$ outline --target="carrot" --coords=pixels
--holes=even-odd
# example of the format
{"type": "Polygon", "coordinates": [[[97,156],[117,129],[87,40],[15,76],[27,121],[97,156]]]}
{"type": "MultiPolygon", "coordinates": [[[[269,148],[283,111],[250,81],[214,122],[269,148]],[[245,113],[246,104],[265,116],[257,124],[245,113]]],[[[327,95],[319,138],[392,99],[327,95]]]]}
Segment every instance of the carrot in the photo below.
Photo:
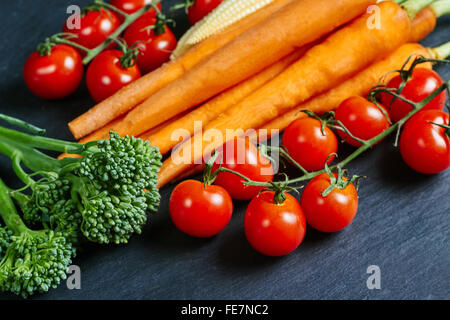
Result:
{"type": "Polygon", "coordinates": [[[426,7],[420,11],[415,17],[412,22],[412,30],[409,39],[410,42],[418,42],[425,38],[429,34],[433,31],[436,25],[436,20],[437,18],[435,13],[430,7],[426,7]]]}
{"type": "MultiPolygon", "coordinates": [[[[300,110],[310,110],[318,113],[329,111],[336,108],[341,102],[350,96],[360,95],[363,96],[367,94],[371,88],[378,84],[382,78],[385,83],[395,75],[389,71],[400,69],[408,58],[416,56],[430,57],[429,50],[416,43],[408,43],[399,48],[382,60],[374,63],[350,79],[346,81],[337,87],[310,100],[302,104],[288,112],[265,124],[258,130],[249,136],[250,140],[261,143],[284,130],[292,121],[307,116],[300,110]]],[[[194,167],[180,175],[174,181],[182,179],[200,173],[203,169],[203,165],[195,165],[194,167]]],[[[431,69],[432,65],[428,62],[420,66],[431,69]]]]}
{"type": "MultiPolygon", "coordinates": [[[[116,119],[115,119],[91,134],[91,135],[85,138],[78,141],[80,144],[84,144],[91,141],[99,140],[103,139],[108,136],[111,128],[118,123],[123,120],[123,116],[120,117],[116,119]]],[[[73,154],[63,153],[58,156],[58,159],[60,159],[68,157],[80,157],[79,155],[73,154]]]]}
{"type": "MultiPolygon", "coordinates": [[[[280,132],[286,128],[292,121],[306,115],[300,110],[313,110],[316,112],[325,112],[334,109],[344,100],[350,96],[358,95],[363,96],[367,94],[374,85],[383,77],[383,81],[387,83],[394,74],[388,72],[392,70],[400,69],[405,61],[410,57],[415,56],[421,56],[430,57],[429,50],[414,42],[420,41],[433,31],[436,24],[436,13],[427,6],[419,12],[412,21],[411,32],[409,38],[409,44],[405,44],[390,55],[384,59],[372,65],[348,81],[333,89],[323,94],[318,96],[275,119],[265,124],[261,129],[265,130],[258,133],[260,142],[262,137],[270,138],[272,136],[271,132],[277,130],[280,132]]],[[[425,63],[420,66],[427,69],[432,67],[430,63],[425,63]]]]}
{"type": "Polygon", "coordinates": [[[69,123],[69,128],[76,139],[81,138],[100,128],[121,115],[127,112],[169,83],[181,77],[185,72],[239,35],[241,34],[256,24],[270,16],[292,0],[275,0],[274,2],[250,15],[244,19],[239,21],[218,34],[214,35],[195,46],[178,59],[170,62],[162,66],[158,69],[144,76],[122,89],[112,96],[100,103],[69,123]]]}
{"type": "MultiPolygon", "coordinates": [[[[123,116],[122,116],[112,121],[103,127],[97,130],[79,141],[79,143],[83,144],[87,143],[91,141],[99,140],[103,139],[108,136],[110,132],[112,127],[123,119],[123,116]]],[[[145,135],[151,135],[155,133],[174,122],[178,120],[186,115],[186,113],[183,113],[171,119],[150,130],[143,135],[139,137],[145,140],[145,135]]],[[[79,155],[67,154],[68,153],[63,153],[57,157],[60,159],[68,157],[79,157],[79,155]]]]}
{"type": "MultiPolygon", "coordinates": [[[[142,139],[151,141],[155,145],[159,147],[162,154],[166,153],[182,140],[191,136],[194,134],[194,121],[200,121],[203,128],[207,123],[224,111],[244,98],[254,90],[258,88],[280,72],[284,69],[284,65],[288,66],[284,61],[280,61],[258,74],[235,87],[225,92],[178,120],[165,127],[163,125],[161,130],[152,130],[152,134],[141,135],[142,139]],[[183,130],[185,135],[177,141],[171,138],[173,132],[178,129],[183,130]]],[[[413,20],[410,38],[410,42],[415,42],[419,41],[428,35],[434,28],[436,24],[436,14],[428,7],[419,12],[413,20]]],[[[308,48],[303,47],[302,52],[308,48]]],[[[288,56],[285,60],[291,60],[288,56]]],[[[274,129],[281,129],[276,127],[271,127],[274,129]]]]}
{"type": "Polygon", "coordinates": [[[300,49],[295,51],[283,59],[262,71],[258,74],[229,89],[186,115],[159,130],[152,129],[150,133],[142,134],[140,138],[151,141],[152,145],[157,146],[162,154],[169,152],[175,145],[194,134],[194,130],[198,130],[202,128],[209,122],[215,118],[227,109],[231,107],[246,97],[251,93],[272,79],[280,73],[292,63],[300,58],[307,50],[310,46],[305,46],[300,49]],[[182,136],[172,137],[177,130],[182,136]],[[200,123],[200,126],[195,128],[195,122],[200,123]]]}
{"type": "Polygon", "coordinates": [[[181,112],[201,103],[215,95],[253,75],[292,52],[297,48],[314,41],[362,13],[369,4],[373,4],[376,0],[321,0],[303,0],[291,2],[278,11],[271,17],[254,26],[236,38],[185,73],[183,77],[172,82],[157,92],[140,105],[129,112],[122,122],[112,129],[121,134],[138,135],[181,112]]]}
{"type": "Polygon", "coordinates": [[[214,129],[215,136],[195,134],[191,140],[186,142],[177,152],[182,151],[184,157],[177,158],[173,156],[165,161],[161,169],[158,180],[159,186],[163,186],[214,150],[227,140],[231,139],[236,135],[230,134],[230,129],[238,129],[245,130],[258,127],[295,107],[302,102],[341,83],[377,59],[382,57],[399,47],[408,38],[411,28],[411,21],[405,11],[397,4],[387,1],[379,4],[379,24],[375,29],[367,23],[370,15],[366,14],[329,36],[324,42],[313,47],[299,60],[274,79],[210,123],[205,127],[205,134],[210,129],[214,129]]]}
{"type": "MultiPolygon", "coordinates": [[[[282,132],[293,120],[306,116],[300,110],[309,110],[320,113],[332,110],[339,106],[341,102],[351,96],[365,96],[369,92],[371,88],[378,84],[381,78],[385,83],[396,74],[389,71],[396,70],[400,69],[408,58],[415,56],[419,56],[430,57],[429,50],[416,43],[408,43],[399,48],[384,59],[373,64],[342,84],[300,105],[288,112],[262,126],[261,129],[269,131],[276,129],[282,132]]],[[[431,69],[431,63],[424,63],[421,67],[431,69]]],[[[261,130],[261,134],[266,133],[261,130]]]]}

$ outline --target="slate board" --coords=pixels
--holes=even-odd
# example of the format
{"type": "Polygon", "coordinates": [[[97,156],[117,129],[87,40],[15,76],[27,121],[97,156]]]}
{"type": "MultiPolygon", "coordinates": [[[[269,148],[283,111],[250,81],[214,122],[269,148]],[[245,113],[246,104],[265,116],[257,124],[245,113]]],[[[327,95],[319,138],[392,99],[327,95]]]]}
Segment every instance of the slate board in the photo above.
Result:
{"type": "MultiPolygon", "coordinates": [[[[168,215],[168,200],[172,187],[163,188],[161,208],[157,215],[152,216],[142,235],[133,237],[129,244],[120,246],[103,246],[91,244],[83,247],[73,262],[81,267],[82,290],[68,290],[65,283],[46,294],[38,295],[34,299],[448,299],[450,295],[450,230],[449,215],[450,170],[440,175],[426,176],[413,172],[403,162],[389,139],[348,166],[351,172],[369,176],[361,182],[359,211],[353,224],[344,231],[334,234],[322,234],[309,228],[302,246],[292,254],[283,258],[267,258],[253,251],[247,242],[243,230],[243,219],[246,203],[236,201],[234,215],[229,225],[219,236],[204,240],[191,238],[175,229],[168,215]],[[367,290],[368,265],[378,265],[381,270],[381,290],[367,290]]],[[[66,123],[93,105],[84,85],[72,97],[59,101],[44,101],[32,95],[27,89],[22,78],[23,63],[39,42],[47,36],[60,31],[66,15],[66,8],[74,1],[48,0],[16,0],[0,2],[0,33],[3,39],[0,49],[0,112],[22,118],[48,130],[48,136],[66,139],[72,139],[66,123]]],[[[439,26],[423,43],[428,46],[435,46],[450,40],[450,18],[439,19],[439,26]]],[[[1,158],[0,175],[10,185],[19,186],[10,169],[8,162],[1,158]]],[[[179,37],[188,27],[183,11],[176,13],[176,33],[179,37]]],[[[445,78],[450,77],[450,67],[439,66],[435,69],[445,78]]],[[[164,0],[164,11],[176,2],[164,0]]],[[[339,151],[344,155],[351,151],[343,146],[339,151]]],[[[75,4],[86,5],[89,1],[77,0],[75,4]]],[[[0,298],[10,299],[15,297],[3,294],[0,298]]]]}

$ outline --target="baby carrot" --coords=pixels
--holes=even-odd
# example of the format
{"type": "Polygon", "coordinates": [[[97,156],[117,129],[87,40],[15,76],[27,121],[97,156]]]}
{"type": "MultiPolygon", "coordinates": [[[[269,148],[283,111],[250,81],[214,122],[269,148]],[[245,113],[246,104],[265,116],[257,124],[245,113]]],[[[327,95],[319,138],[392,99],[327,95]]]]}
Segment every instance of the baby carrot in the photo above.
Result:
{"type": "Polygon", "coordinates": [[[303,0],[291,2],[279,10],[271,17],[254,26],[236,38],[185,73],[184,76],[172,82],[154,94],[139,106],[129,112],[126,117],[112,129],[120,134],[138,135],[174,116],[203,102],[226,89],[248,78],[292,52],[297,48],[314,41],[361,14],[374,0],[303,0]]]}
{"type": "Polygon", "coordinates": [[[102,127],[123,114],[127,112],[169,83],[181,77],[185,72],[242,33],[261,21],[272,15],[281,8],[292,0],[275,0],[274,2],[250,15],[244,19],[239,21],[222,32],[212,36],[192,48],[177,60],[169,62],[158,69],[142,77],[120,90],[115,94],[95,106],[69,123],[69,128],[76,139],[81,138],[102,127]]]}

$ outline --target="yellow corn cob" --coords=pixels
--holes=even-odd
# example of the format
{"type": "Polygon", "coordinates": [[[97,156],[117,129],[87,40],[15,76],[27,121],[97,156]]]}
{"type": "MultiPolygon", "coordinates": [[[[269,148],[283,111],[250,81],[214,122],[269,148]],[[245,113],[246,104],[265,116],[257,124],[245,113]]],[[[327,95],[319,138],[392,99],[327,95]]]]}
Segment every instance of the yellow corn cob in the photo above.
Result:
{"type": "Polygon", "coordinates": [[[177,47],[172,54],[172,59],[175,59],[188,50],[192,46],[217,33],[223,30],[227,27],[233,24],[258,10],[273,2],[273,0],[224,0],[219,6],[187,31],[179,41],[177,47]]]}

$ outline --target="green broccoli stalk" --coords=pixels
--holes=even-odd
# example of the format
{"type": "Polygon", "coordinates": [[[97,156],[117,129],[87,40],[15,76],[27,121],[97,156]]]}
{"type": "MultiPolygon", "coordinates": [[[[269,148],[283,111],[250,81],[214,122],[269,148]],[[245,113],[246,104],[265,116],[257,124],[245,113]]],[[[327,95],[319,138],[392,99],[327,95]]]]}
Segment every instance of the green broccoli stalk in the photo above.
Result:
{"type": "MultiPolygon", "coordinates": [[[[132,234],[140,233],[148,218],[147,211],[156,212],[161,199],[157,188],[157,174],[161,165],[161,155],[157,149],[148,143],[133,137],[121,137],[111,131],[109,140],[102,140],[81,144],[43,137],[10,129],[0,126],[0,152],[12,159],[13,168],[18,177],[33,191],[29,197],[12,193],[13,197],[18,201],[26,217],[32,220],[41,215],[41,221],[52,222],[58,226],[55,230],[64,230],[63,222],[72,227],[77,224],[82,234],[90,241],[101,243],[126,243],[132,234]],[[59,160],[47,155],[38,150],[45,150],[78,154],[82,158],[67,158],[59,160]],[[23,169],[22,165],[35,172],[29,174],[23,169]],[[40,181],[33,178],[37,175],[41,176],[40,181]],[[68,218],[72,216],[73,220],[68,222],[68,218]]],[[[20,120],[14,119],[16,125],[20,120]]],[[[23,128],[30,125],[22,124],[23,128]]],[[[4,120],[5,116],[0,115],[4,120]]]]}
{"type": "Polygon", "coordinates": [[[45,292],[52,288],[56,287],[66,276],[67,267],[70,265],[72,256],[76,253],[70,242],[60,233],[46,229],[36,231],[30,229],[26,226],[17,212],[13,202],[9,194],[9,190],[0,178],[0,215],[6,226],[2,233],[9,236],[2,235],[2,240],[6,242],[6,249],[0,263],[0,289],[3,291],[10,291],[16,294],[26,297],[36,292],[45,292]]]}

